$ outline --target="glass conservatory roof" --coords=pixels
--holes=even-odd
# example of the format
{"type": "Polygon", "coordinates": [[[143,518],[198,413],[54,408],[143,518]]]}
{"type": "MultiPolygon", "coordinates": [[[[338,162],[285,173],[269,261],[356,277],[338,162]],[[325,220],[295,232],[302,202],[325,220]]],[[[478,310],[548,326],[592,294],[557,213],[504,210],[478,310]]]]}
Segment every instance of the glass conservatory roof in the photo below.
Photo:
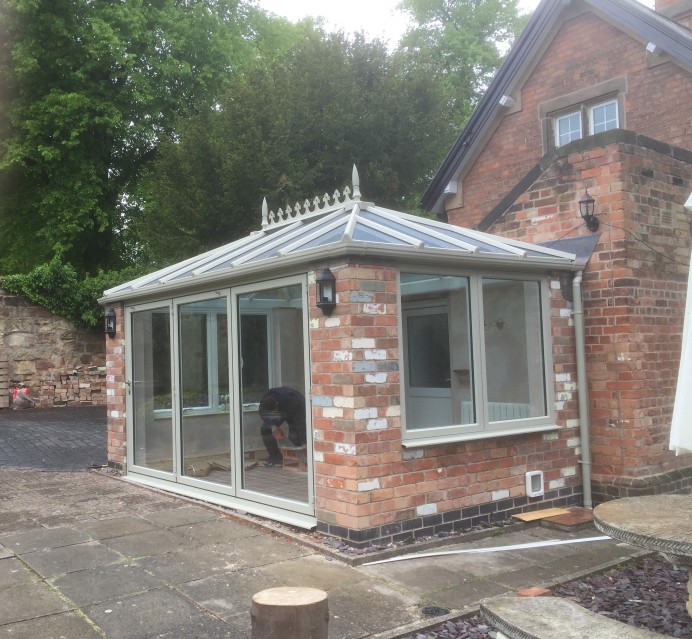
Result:
{"type": "Polygon", "coordinates": [[[361,200],[357,173],[354,166],[353,192],[347,187],[341,195],[337,190],[333,195],[282,210],[268,212],[265,200],[262,212],[262,230],[218,248],[105,291],[102,302],[137,298],[199,285],[205,282],[227,282],[256,273],[264,278],[269,274],[276,276],[285,275],[286,268],[352,255],[386,258],[397,262],[441,264],[452,264],[469,268],[568,270],[575,268],[575,254],[501,238],[485,233],[383,208],[361,200]]]}

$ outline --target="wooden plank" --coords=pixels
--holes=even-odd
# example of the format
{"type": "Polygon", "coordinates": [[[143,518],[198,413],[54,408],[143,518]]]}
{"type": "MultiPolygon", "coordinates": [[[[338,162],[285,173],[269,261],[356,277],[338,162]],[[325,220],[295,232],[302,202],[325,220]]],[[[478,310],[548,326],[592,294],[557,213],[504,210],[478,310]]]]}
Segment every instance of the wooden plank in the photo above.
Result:
{"type": "Polygon", "coordinates": [[[549,508],[547,509],[512,515],[512,517],[519,519],[526,522],[561,515],[567,514],[571,511],[563,508],[549,508]]]}

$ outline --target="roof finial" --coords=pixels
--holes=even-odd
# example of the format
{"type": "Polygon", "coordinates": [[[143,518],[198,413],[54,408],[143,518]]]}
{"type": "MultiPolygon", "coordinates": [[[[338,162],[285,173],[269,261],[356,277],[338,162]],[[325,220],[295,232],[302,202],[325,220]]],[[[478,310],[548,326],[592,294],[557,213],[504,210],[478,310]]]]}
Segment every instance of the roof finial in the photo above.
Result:
{"type": "Polygon", "coordinates": [[[353,195],[353,200],[358,201],[361,199],[361,195],[359,183],[359,175],[355,164],[354,163],[352,173],[353,195]]]}
{"type": "Polygon", "coordinates": [[[266,229],[268,225],[268,206],[266,198],[267,197],[263,198],[262,209],[262,223],[261,225],[262,229],[266,229]]]}

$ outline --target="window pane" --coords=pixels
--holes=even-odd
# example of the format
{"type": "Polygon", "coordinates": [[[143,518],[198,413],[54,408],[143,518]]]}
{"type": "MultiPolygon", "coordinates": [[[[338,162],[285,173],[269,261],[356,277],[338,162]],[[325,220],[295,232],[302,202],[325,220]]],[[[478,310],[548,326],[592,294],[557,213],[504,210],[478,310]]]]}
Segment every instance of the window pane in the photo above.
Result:
{"type": "Polygon", "coordinates": [[[609,102],[594,106],[591,110],[591,132],[594,134],[613,129],[618,127],[618,122],[617,101],[614,100],[609,102]]]}
{"type": "Polygon", "coordinates": [[[541,316],[540,283],[483,278],[483,291],[484,334],[487,378],[488,406],[488,418],[489,422],[543,416],[547,414],[541,316]]]}
{"type": "Polygon", "coordinates": [[[313,436],[307,431],[309,406],[305,397],[305,371],[303,286],[296,284],[241,294],[236,298],[238,304],[240,389],[242,408],[241,440],[244,456],[242,488],[270,499],[282,499],[305,503],[309,501],[310,487],[307,469],[309,442],[313,436]]]}
{"type": "Polygon", "coordinates": [[[451,388],[448,318],[447,310],[443,313],[420,315],[408,317],[407,325],[408,335],[408,364],[409,378],[411,386],[426,388],[451,388]]]}
{"type": "Polygon", "coordinates": [[[232,479],[230,427],[230,394],[228,372],[227,298],[216,298],[186,303],[178,305],[179,323],[180,391],[181,413],[181,440],[183,459],[181,474],[215,483],[230,485],[232,479]]]}
{"type": "Polygon", "coordinates": [[[132,395],[134,441],[133,446],[134,465],[167,472],[173,472],[173,436],[171,410],[172,406],[170,312],[168,308],[157,309],[133,312],[131,316],[132,340],[132,379],[130,383],[132,395]]]}
{"type": "Polygon", "coordinates": [[[580,112],[575,112],[555,119],[556,137],[556,146],[561,146],[582,137],[581,124],[581,116],[580,112]]]}
{"type": "Polygon", "coordinates": [[[468,284],[468,278],[422,274],[401,273],[401,293],[405,347],[404,351],[405,391],[407,429],[412,430],[475,423],[475,408],[473,402],[473,385],[468,284]]]}

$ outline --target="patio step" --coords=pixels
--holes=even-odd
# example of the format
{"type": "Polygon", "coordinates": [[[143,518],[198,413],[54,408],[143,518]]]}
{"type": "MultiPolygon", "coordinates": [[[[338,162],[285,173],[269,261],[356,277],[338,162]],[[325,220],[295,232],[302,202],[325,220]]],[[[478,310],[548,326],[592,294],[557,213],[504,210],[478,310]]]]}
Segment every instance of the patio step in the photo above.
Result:
{"type": "Polygon", "coordinates": [[[482,615],[487,622],[499,630],[497,639],[583,639],[587,637],[591,639],[661,639],[662,635],[634,627],[590,611],[569,600],[556,597],[497,597],[481,601],[480,609],[482,615]]]}

